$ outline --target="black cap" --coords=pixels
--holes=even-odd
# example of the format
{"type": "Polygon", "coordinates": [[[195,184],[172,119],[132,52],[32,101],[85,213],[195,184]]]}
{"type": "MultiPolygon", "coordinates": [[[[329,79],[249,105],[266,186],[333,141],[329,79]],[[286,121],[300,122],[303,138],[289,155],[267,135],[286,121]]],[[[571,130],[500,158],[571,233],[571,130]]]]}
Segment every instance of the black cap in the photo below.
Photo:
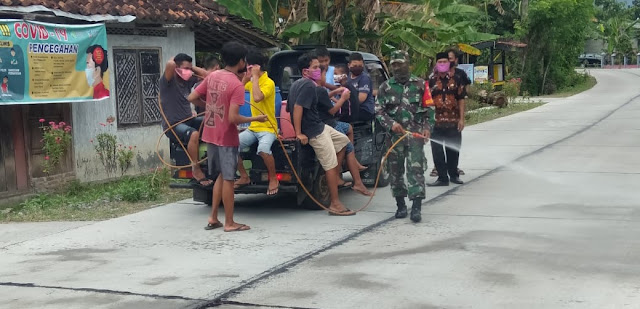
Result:
{"type": "Polygon", "coordinates": [[[439,52],[441,53],[437,53],[436,57],[436,61],[440,59],[448,59],[448,53],[446,52],[439,52]]]}

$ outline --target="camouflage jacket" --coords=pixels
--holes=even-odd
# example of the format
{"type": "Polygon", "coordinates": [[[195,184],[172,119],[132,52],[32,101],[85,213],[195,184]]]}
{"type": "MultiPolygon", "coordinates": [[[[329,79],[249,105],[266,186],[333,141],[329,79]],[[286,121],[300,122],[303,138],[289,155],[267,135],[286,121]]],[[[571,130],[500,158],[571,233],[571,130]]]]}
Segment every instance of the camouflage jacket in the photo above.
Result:
{"type": "Polygon", "coordinates": [[[406,85],[398,84],[394,78],[389,79],[380,86],[376,101],[376,118],[387,131],[391,131],[394,122],[399,123],[406,130],[417,133],[421,133],[425,130],[430,130],[429,115],[433,112],[428,107],[424,107],[422,101],[425,90],[425,80],[412,75],[406,85]]]}

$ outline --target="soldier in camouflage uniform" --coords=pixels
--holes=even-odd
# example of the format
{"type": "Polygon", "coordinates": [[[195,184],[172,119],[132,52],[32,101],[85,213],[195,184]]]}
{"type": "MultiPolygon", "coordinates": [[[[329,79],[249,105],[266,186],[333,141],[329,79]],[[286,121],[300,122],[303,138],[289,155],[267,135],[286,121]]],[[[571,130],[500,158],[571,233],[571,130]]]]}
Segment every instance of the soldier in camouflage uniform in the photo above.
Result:
{"type": "Polygon", "coordinates": [[[409,57],[406,51],[394,51],[391,55],[391,64],[393,77],[381,85],[377,96],[376,109],[376,117],[383,127],[391,133],[393,143],[408,131],[421,134],[426,138],[407,137],[395,147],[388,157],[388,166],[390,174],[392,195],[396,198],[397,206],[396,218],[407,218],[407,207],[405,201],[407,195],[412,202],[411,220],[415,222],[421,221],[421,204],[425,196],[425,183],[424,170],[425,160],[424,149],[425,141],[430,137],[430,126],[428,120],[428,108],[424,106],[422,100],[425,90],[425,81],[411,74],[409,67],[409,57]],[[408,187],[404,183],[405,165],[406,160],[408,187]]]}

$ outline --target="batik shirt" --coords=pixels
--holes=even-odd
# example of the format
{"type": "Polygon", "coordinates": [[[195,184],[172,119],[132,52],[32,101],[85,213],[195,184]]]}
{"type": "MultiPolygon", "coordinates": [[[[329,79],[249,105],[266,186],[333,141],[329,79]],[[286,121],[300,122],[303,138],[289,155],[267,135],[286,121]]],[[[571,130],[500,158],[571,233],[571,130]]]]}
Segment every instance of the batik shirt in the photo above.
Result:
{"type": "Polygon", "coordinates": [[[452,78],[450,73],[441,78],[438,73],[429,78],[429,85],[434,103],[435,109],[435,127],[443,127],[456,126],[460,119],[459,101],[464,99],[466,97],[465,82],[459,74],[454,74],[452,78]]]}

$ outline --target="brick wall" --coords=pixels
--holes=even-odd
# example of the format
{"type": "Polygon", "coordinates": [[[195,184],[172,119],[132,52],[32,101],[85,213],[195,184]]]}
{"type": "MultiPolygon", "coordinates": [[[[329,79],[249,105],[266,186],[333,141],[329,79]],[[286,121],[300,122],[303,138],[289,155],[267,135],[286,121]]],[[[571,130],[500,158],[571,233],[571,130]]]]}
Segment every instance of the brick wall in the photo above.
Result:
{"type": "Polygon", "coordinates": [[[61,188],[68,184],[70,182],[76,179],[76,175],[75,172],[68,172],[64,173],[31,179],[31,186],[36,193],[46,192],[61,188]]]}

